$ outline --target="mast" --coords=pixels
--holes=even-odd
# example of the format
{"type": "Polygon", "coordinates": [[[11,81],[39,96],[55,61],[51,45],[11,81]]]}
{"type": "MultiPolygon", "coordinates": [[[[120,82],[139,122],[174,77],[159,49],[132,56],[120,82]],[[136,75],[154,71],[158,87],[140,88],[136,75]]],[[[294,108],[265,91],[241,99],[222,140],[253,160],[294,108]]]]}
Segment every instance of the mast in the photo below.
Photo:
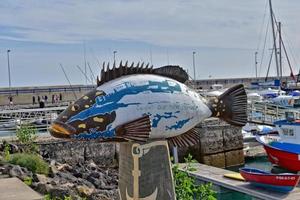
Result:
{"type": "Polygon", "coordinates": [[[257,56],[258,52],[256,50],[255,55],[255,74],[257,79],[258,74],[257,73],[257,63],[258,65],[257,56]]]}
{"type": "Polygon", "coordinates": [[[280,75],[280,79],[282,79],[282,71],[283,73],[282,66],[282,44],[281,29],[281,22],[278,22],[278,26],[279,42],[279,46],[278,50],[279,62],[280,75]]]}
{"type": "Polygon", "coordinates": [[[272,7],[272,3],[271,0],[269,0],[270,13],[271,17],[272,32],[273,34],[273,42],[275,55],[275,59],[277,72],[277,78],[281,77],[280,76],[280,73],[278,60],[277,49],[276,38],[274,24],[274,15],[272,7]]]}

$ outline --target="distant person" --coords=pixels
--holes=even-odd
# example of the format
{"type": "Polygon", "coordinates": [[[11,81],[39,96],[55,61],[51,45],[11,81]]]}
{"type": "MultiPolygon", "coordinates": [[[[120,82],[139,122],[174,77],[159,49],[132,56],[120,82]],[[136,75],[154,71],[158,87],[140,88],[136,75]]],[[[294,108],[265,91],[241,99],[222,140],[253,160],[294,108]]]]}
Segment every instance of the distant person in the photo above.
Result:
{"type": "Polygon", "coordinates": [[[53,94],[52,96],[52,104],[56,103],[55,102],[55,98],[53,94]]]}
{"type": "Polygon", "coordinates": [[[48,96],[46,94],[44,98],[45,100],[46,103],[48,99],[48,96]]]}
{"type": "Polygon", "coordinates": [[[39,107],[42,108],[46,107],[45,106],[45,103],[43,99],[39,102],[39,107]]]}
{"type": "Polygon", "coordinates": [[[34,97],[33,95],[32,100],[33,105],[35,105],[36,101],[35,96],[34,97]]]}
{"type": "Polygon", "coordinates": [[[38,103],[40,103],[41,99],[39,95],[38,98],[38,103]]]}
{"type": "Polygon", "coordinates": [[[13,97],[11,96],[9,96],[9,105],[12,106],[13,106],[13,97]]]}
{"type": "Polygon", "coordinates": [[[59,100],[62,101],[62,94],[60,92],[59,96],[59,100]]]}

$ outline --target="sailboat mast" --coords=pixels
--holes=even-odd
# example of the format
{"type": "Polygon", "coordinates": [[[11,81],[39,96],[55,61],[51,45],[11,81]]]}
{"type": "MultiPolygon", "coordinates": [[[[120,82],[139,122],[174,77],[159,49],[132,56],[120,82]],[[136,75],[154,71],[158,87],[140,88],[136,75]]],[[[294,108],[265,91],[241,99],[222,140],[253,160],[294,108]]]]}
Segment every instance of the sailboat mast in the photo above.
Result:
{"type": "Polygon", "coordinates": [[[279,57],[279,62],[280,76],[280,80],[282,77],[282,71],[283,73],[282,68],[282,44],[281,29],[281,22],[278,22],[278,26],[279,42],[279,46],[278,50],[280,51],[278,51],[279,57]]]}
{"type": "Polygon", "coordinates": [[[271,17],[271,21],[273,36],[273,42],[274,50],[275,58],[277,73],[277,78],[281,77],[280,76],[280,73],[278,59],[277,50],[276,37],[275,33],[274,20],[274,15],[272,7],[272,3],[271,0],[269,0],[270,13],[271,17]]]}

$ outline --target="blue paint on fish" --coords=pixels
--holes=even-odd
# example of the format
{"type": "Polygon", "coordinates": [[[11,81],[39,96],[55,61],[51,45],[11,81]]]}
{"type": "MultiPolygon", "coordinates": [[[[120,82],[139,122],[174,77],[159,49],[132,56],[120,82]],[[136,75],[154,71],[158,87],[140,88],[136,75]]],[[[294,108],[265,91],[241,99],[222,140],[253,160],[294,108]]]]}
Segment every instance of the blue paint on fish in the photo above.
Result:
{"type": "Polygon", "coordinates": [[[117,86],[117,89],[114,89],[114,92],[103,96],[98,96],[96,99],[96,104],[95,104],[89,108],[84,110],[76,115],[72,116],[68,121],[69,123],[76,120],[84,120],[89,117],[97,115],[102,115],[118,110],[116,109],[127,107],[133,105],[138,105],[141,103],[130,103],[126,104],[122,103],[118,103],[124,96],[131,95],[135,95],[140,93],[149,91],[155,93],[166,93],[181,92],[181,88],[179,84],[174,82],[170,85],[168,80],[159,82],[157,81],[148,81],[148,84],[135,86],[128,82],[125,82],[117,86]]]}
{"type": "Polygon", "coordinates": [[[181,120],[176,122],[174,125],[170,126],[166,126],[166,129],[164,130],[172,130],[172,129],[176,130],[181,128],[193,118],[189,118],[187,119],[181,120]]]}
{"type": "Polygon", "coordinates": [[[101,132],[101,131],[96,132],[82,133],[81,133],[77,135],[73,135],[73,138],[78,139],[94,139],[101,138],[105,139],[107,138],[111,138],[115,137],[115,129],[112,128],[110,124],[107,129],[107,130],[101,132]]]}
{"type": "Polygon", "coordinates": [[[174,115],[180,112],[181,111],[178,111],[174,112],[175,114],[172,114],[174,113],[172,112],[165,112],[164,115],[162,115],[158,114],[154,115],[152,122],[152,127],[157,127],[159,122],[160,122],[160,120],[164,118],[165,119],[174,118],[178,118],[176,117],[178,116],[174,115]]]}

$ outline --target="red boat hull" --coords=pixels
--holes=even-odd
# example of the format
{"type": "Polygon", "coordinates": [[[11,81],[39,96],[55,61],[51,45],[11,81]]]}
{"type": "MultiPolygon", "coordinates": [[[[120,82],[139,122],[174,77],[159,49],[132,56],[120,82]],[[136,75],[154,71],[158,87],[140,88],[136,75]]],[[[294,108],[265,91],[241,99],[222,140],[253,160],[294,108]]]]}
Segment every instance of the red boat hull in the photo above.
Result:
{"type": "Polygon", "coordinates": [[[244,168],[240,170],[240,174],[245,178],[245,180],[255,185],[266,188],[282,192],[290,192],[299,182],[300,177],[299,175],[287,174],[272,174],[260,171],[261,170],[253,169],[248,169],[244,168]]]}
{"type": "Polygon", "coordinates": [[[291,171],[300,171],[300,155],[297,154],[279,150],[280,149],[273,148],[270,146],[264,145],[264,149],[266,150],[268,157],[268,158],[272,163],[282,167],[291,171]]]}

